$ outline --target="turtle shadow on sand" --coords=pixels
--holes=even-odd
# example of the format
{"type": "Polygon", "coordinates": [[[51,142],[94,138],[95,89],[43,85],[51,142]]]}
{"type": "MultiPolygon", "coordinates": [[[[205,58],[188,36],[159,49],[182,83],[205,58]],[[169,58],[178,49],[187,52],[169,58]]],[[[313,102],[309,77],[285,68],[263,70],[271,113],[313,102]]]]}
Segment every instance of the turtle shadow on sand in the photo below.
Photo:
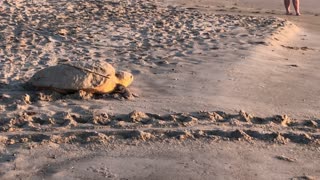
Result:
{"type": "Polygon", "coordinates": [[[133,94],[126,88],[133,82],[133,76],[131,73],[122,71],[116,71],[109,63],[98,61],[87,62],[75,61],[73,62],[60,64],[43,69],[34,74],[30,79],[30,80],[23,85],[25,89],[32,91],[36,91],[37,98],[38,100],[49,101],[66,98],[77,99],[97,99],[104,98],[129,99],[133,97],[133,94]]]}

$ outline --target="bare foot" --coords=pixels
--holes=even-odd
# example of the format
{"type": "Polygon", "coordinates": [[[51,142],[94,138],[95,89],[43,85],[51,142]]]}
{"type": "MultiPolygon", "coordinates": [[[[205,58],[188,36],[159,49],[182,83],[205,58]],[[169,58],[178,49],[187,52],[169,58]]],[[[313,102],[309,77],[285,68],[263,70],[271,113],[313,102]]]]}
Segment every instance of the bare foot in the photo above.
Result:
{"type": "Polygon", "coordinates": [[[302,14],[300,13],[296,13],[296,16],[300,16],[302,14]]]}
{"type": "Polygon", "coordinates": [[[290,12],[286,12],[286,15],[292,15],[292,13],[290,12]]]}

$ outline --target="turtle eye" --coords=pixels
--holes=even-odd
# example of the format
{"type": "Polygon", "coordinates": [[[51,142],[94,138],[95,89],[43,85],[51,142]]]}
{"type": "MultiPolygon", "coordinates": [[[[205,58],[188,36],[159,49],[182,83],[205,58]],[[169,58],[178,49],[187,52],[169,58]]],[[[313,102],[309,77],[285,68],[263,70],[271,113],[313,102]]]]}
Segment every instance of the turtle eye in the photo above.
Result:
{"type": "Polygon", "coordinates": [[[124,77],[124,73],[122,72],[118,72],[115,74],[118,78],[122,79],[124,77]]]}

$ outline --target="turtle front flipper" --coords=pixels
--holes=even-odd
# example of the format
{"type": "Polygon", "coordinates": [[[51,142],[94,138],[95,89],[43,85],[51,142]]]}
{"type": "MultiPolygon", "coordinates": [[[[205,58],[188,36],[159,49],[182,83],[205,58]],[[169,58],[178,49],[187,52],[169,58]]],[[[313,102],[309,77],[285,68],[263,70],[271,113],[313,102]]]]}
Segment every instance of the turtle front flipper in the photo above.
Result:
{"type": "Polygon", "coordinates": [[[129,89],[124,86],[120,84],[117,84],[113,93],[117,93],[121,95],[123,98],[127,99],[131,99],[133,96],[131,92],[130,93],[129,89]]]}

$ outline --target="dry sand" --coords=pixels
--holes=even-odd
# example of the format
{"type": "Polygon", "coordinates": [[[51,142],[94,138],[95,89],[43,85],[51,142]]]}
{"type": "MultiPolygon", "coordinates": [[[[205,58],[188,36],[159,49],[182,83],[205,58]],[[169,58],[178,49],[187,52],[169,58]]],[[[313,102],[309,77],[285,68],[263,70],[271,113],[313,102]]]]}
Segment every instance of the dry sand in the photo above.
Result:
{"type": "Polygon", "coordinates": [[[320,160],[320,98],[319,74],[320,36],[320,23],[318,14],[320,9],[315,0],[302,3],[302,16],[283,16],[282,1],[267,1],[259,2],[251,0],[239,1],[204,0],[196,1],[163,0],[155,1],[97,1],[5,0],[0,11],[0,117],[1,121],[0,132],[0,171],[1,179],[316,179],[320,178],[319,164],[320,160]],[[135,79],[130,89],[138,96],[128,101],[116,96],[85,96],[81,94],[62,95],[48,91],[40,92],[27,88],[25,84],[35,72],[46,67],[69,61],[85,61],[99,60],[111,63],[114,67],[134,73],[135,79]]]}

